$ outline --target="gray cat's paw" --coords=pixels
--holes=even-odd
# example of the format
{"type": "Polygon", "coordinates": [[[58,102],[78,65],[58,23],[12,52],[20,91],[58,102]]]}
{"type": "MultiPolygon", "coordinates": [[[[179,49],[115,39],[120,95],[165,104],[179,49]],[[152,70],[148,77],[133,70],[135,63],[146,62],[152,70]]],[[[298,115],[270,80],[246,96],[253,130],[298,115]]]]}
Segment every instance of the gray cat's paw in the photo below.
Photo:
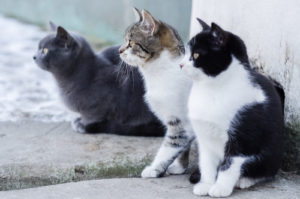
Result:
{"type": "Polygon", "coordinates": [[[76,119],[72,121],[71,125],[73,130],[80,133],[86,133],[85,126],[81,121],[81,118],[76,118],[76,119]]]}

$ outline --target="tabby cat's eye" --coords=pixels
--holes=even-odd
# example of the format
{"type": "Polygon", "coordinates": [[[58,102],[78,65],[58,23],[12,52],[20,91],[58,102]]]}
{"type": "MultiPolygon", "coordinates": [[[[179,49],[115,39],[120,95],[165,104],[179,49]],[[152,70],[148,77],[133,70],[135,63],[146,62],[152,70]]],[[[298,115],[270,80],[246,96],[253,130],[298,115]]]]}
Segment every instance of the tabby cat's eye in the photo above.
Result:
{"type": "Polygon", "coordinates": [[[48,52],[48,49],[47,48],[43,48],[42,52],[45,56],[48,52]]]}
{"type": "Polygon", "coordinates": [[[130,41],[129,44],[130,47],[132,47],[136,44],[135,43],[134,41],[130,41]]]}
{"type": "Polygon", "coordinates": [[[199,53],[194,53],[193,56],[194,59],[197,59],[199,57],[199,53]]]}

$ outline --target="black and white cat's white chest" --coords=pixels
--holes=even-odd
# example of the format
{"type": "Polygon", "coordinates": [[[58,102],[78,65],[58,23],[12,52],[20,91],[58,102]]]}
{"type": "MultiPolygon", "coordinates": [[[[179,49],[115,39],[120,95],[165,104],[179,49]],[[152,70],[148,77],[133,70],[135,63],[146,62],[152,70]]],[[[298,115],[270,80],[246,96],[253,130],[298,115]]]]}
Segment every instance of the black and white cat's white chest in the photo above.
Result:
{"type": "Polygon", "coordinates": [[[252,82],[250,73],[237,59],[233,58],[232,62],[226,70],[214,77],[203,75],[203,78],[194,82],[189,99],[188,105],[189,109],[189,116],[198,126],[199,123],[207,123],[213,128],[217,128],[224,132],[228,131],[233,120],[238,112],[242,110],[244,106],[260,103],[262,103],[267,99],[262,89],[257,85],[252,82]]]}

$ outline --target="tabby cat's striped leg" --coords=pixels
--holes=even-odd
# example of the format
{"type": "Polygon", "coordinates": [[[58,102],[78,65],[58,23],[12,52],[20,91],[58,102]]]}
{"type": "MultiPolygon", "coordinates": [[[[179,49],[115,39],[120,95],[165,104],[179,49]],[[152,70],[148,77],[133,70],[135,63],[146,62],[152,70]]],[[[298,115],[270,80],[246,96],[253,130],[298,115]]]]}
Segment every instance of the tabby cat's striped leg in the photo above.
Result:
{"type": "Polygon", "coordinates": [[[181,153],[173,162],[168,168],[167,171],[168,174],[172,174],[177,175],[185,173],[188,167],[189,161],[189,156],[190,148],[188,148],[188,149],[181,153]]]}
{"type": "Polygon", "coordinates": [[[189,121],[184,121],[177,118],[172,118],[167,125],[167,132],[162,145],[159,150],[151,165],[144,169],[141,175],[143,178],[152,177],[160,177],[164,175],[169,166],[180,154],[189,149],[190,145],[194,138],[194,135],[189,121]]]}

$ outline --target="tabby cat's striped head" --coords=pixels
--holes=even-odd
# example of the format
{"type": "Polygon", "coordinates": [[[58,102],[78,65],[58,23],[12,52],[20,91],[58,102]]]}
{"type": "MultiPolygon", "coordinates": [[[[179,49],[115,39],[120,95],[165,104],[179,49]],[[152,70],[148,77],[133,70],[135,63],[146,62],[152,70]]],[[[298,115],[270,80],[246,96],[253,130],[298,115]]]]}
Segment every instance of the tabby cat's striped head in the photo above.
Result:
{"type": "Polygon", "coordinates": [[[162,51],[165,50],[169,51],[173,56],[179,56],[184,53],[184,45],[176,30],[164,23],[156,19],[148,12],[143,9],[141,13],[138,9],[134,8],[138,21],[128,27],[125,33],[125,43],[121,46],[119,50],[121,58],[127,63],[134,66],[142,66],[149,62],[159,58],[162,51]]]}

